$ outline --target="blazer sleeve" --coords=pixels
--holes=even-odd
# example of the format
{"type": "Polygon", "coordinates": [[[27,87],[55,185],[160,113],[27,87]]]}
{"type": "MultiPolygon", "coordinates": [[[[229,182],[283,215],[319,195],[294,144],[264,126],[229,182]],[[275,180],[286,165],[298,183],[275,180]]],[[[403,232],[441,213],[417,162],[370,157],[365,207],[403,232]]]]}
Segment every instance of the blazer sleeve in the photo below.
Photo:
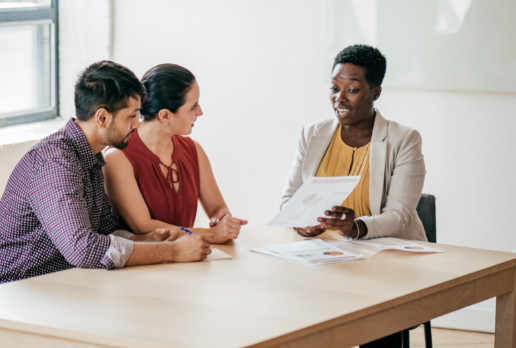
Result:
{"type": "Polygon", "coordinates": [[[380,215],[359,218],[367,225],[368,232],[364,239],[387,237],[401,237],[414,218],[417,205],[421,196],[426,172],[425,167],[424,158],[422,152],[422,140],[420,134],[415,130],[410,130],[402,141],[396,156],[389,184],[387,188],[385,203],[382,207],[380,215]]]}
{"type": "Polygon", "coordinates": [[[280,211],[284,207],[298,189],[302,186],[303,182],[302,171],[305,158],[306,150],[308,146],[308,137],[307,133],[308,133],[307,127],[303,127],[299,141],[298,148],[294,157],[294,161],[293,162],[286,181],[281,199],[280,211]]]}

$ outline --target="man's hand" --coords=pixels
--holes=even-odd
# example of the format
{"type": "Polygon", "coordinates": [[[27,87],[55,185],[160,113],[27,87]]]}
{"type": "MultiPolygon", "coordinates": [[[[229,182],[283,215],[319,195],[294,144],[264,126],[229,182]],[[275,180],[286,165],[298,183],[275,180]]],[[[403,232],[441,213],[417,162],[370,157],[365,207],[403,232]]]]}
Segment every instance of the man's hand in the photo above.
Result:
{"type": "Polygon", "coordinates": [[[169,242],[174,241],[185,234],[179,228],[161,228],[144,234],[131,236],[131,240],[137,242],[156,242],[165,241],[169,242]]]}
{"type": "Polygon", "coordinates": [[[294,228],[300,236],[308,238],[315,237],[321,234],[326,231],[326,229],[321,227],[321,225],[317,225],[319,226],[315,226],[303,228],[294,228]]]}
{"type": "Polygon", "coordinates": [[[199,234],[193,235],[185,235],[179,238],[175,241],[169,244],[173,245],[173,258],[172,256],[174,262],[188,262],[204,260],[211,253],[210,244],[213,239],[213,237],[209,235],[199,234]]]}
{"type": "Polygon", "coordinates": [[[218,222],[215,227],[211,228],[212,233],[214,238],[212,243],[223,243],[231,239],[237,239],[242,225],[246,225],[248,222],[247,220],[243,220],[226,215],[223,219],[218,222]]]}

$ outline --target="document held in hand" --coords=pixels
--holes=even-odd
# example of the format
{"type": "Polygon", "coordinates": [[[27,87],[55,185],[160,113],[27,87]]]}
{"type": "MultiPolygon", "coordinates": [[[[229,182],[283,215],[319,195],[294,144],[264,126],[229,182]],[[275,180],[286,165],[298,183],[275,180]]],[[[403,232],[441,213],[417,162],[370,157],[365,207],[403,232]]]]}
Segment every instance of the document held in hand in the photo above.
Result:
{"type": "Polygon", "coordinates": [[[274,217],[266,226],[295,227],[307,227],[319,225],[317,218],[321,217],[325,217],[324,211],[329,210],[334,206],[342,204],[359,182],[361,176],[329,177],[314,177],[312,176],[299,188],[279,214],[274,217]]]}

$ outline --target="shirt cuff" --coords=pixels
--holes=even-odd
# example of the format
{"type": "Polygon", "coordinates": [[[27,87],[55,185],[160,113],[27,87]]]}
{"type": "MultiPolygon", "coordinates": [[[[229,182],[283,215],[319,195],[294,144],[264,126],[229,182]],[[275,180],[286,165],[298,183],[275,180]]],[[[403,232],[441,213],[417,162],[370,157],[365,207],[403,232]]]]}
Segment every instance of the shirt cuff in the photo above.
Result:
{"type": "Polygon", "coordinates": [[[133,236],[135,235],[135,234],[125,230],[117,230],[112,233],[113,236],[123,237],[121,238],[129,239],[133,236]]]}
{"type": "Polygon", "coordinates": [[[125,264],[131,255],[133,250],[133,246],[134,246],[132,241],[122,237],[114,235],[114,233],[109,235],[111,242],[110,246],[105,255],[105,257],[109,258],[115,268],[122,268],[125,264]]]}

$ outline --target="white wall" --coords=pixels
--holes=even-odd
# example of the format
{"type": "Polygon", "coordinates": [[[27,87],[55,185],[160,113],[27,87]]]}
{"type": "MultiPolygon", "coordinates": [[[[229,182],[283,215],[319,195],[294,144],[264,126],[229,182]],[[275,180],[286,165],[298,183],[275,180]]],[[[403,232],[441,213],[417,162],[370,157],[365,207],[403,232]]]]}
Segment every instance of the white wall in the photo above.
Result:
{"type": "MultiPolygon", "coordinates": [[[[197,122],[192,137],[200,142],[210,157],[219,184],[233,214],[250,220],[251,225],[265,225],[279,209],[279,198],[296,146],[302,125],[329,116],[330,108],[323,78],[330,75],[322,69],[323,49],[323,9],[317,2],[293,0],[289,1],[150,1],[124,0],[115,2],[114,60],[129,67],[140,77],[150,68],[159,63],[172,62],[185,66],[196,75],[201,89],[201,105],[205,113],[197,122]]],[[[203,214],[199,214],[198,224],[207,224],[203,214]]]]}
{"type": "Polygon", "coordinates": [[[60,87],[60,114],[65,120],[57,119],[36,123],[0,128],[0,197],[3,193],[8,179],[15,166],[24,154],[39,140],[63,126],[66,119],[75,115],[74,98],[73,94],[75,81],[80,71],[93,62],[103,59],[110,59],[112,46],[111,16],[112,0],[64,0],[59,2],[59,27],[60,73],[59,77],[60,87]]]}
{"type": "MultiPolygon", "coordinates": [[[[212,162],[218,182],[229,205],[235,215],[249,219],[252,225],[263,225],[277,212],[283,185],[295,151],[301,128],[305,124],[333,116],[327,94],[329,71],[324,70],[325,7],[322,1],[213,1],[115,0],[114,60],[126,65],[141,77],[146,70],[159,63],[170,62],[186,66],[197,76],[201,89],[201,102],[205,115],[197,122],[192,136],[204,146],[212,162]]],[[[437,195],[438,242],[504,251],[516,249],[516,233],[511,219],[516,187],[512,177],[516,169],[515,138],[512,134],[515,126],[516,94],[470,93],[439,91],[385,89],[377,106],[386,117],[415,128],[421,132],[428,173],[423,191],[437,195]]],[[[488,331],[494,327],[494,301],[490,301],[433,322],[443,326],[488,331]]],[[[206,225],[204,214],[199,214],[197,225],[206,225]]]]}
{"type": "Polygon", "coordinates": [[[60,116],[66,118],[75,116],[74,97],[74,87],[78,74],[88,65],[99,60],[112,59],[112,0],[65,0],[59,2],[59,26],[60,74],[59,78],[60,86],[60,116]]]}

